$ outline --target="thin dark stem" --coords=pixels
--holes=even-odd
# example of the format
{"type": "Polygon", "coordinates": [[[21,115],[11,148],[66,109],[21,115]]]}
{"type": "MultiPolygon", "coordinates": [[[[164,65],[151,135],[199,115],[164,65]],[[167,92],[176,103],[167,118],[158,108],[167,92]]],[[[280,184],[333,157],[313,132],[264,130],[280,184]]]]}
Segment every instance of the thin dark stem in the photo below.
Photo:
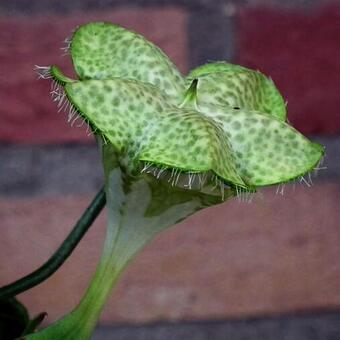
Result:
{"type": "Polygon", "coordinates": [[[28,275],[12,283],[0,288],[0,300],[16,296],[16,295],[25,291],[37,285],[52,275],[65,261],[70,255],[104,207],[106,203],[106,198],[104,189],[101,189],[88,207],[78,221],[73,229],[51,258],[35,271],[28,275]]]}

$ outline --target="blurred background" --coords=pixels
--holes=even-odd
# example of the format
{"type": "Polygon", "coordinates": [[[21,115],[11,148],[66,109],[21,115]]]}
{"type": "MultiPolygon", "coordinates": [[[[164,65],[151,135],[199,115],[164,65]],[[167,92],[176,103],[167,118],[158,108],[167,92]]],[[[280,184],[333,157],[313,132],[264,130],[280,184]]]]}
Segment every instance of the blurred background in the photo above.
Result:
{"type": "MultiPolygon", "coordinates": [[[[161,47],[185,74],[192,68],[208,61],[225,60],[260,70],[272,78],[288,102],[289,121],[300,131],[326,146],[325,168],[312,178],[313,186],[301,183],[286,186],[284,191],[268,188],[254,198],[252,203],[243,203],[236,200],[202,211],[162,234],[137,257],[124,274],[101,318],[101,322],[93,339],[180,340],[274,339],[303,340],[340,340],[340,80],[340,1],[312,0],[241,0],[237,1],[181,0],[71,0],[0,0],[0,175],[0,287],[34,270],[51,256],[100,187],[103,179],[99,157],[93,138],[87,136],[85,129],[70,127],[50,99],[48,82],[35,80],[34,65],[58,64],[66,73],[73,74],[69,56],[62,56],[63,41],[77,25],[98,20],[110,21],[139,32],[161,47]]],[[[62,268],[46,282],[19,296],[33,314],[48,311],[47,325],[69,311],[80,299],[97,262],[105,229],[105,212],[100,217],[62,268]]]]}

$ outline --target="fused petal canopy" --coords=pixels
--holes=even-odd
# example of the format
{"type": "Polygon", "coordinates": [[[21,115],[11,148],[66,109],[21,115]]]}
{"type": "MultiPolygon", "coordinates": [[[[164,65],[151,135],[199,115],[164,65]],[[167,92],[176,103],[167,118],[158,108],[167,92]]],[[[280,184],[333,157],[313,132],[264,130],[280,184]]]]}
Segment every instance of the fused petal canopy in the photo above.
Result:
{"type": "Polygon", "coordinates": [[[301,176],[314,169],[323,155],[323,147],[311,142],[286,122],[286,104],[272,81],[261,73],[240,66],[222,62],[206,64],[191,71],[187,77],[183,77],[174,65],[162,51],[142,36],[110,23],[91,23],[80,27],[74,34],[70,46],[70,52],[79,80],[73,80],[63,76],[56,66],[50,67],[50,74],[57,83],[57,99],[63,102],[65,94],[73,109],[72,113],[77,113],[121,155],[133,170],[140,169],[146,164],[157,170],[154,175],[160,176],[162,172],[170,172],[179,179],[180,174],[211,175],[227,186],[253,191],[257,187],[290,181],[301,176]]]}

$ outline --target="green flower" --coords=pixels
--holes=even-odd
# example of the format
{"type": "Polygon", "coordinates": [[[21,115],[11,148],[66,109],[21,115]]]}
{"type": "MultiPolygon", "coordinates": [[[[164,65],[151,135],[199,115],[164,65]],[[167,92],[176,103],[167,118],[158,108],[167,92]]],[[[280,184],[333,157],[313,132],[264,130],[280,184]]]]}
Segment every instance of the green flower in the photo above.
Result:
{"type": "Polygon", "coordinates": [[[107,201],[109,211],[108,232],[101,261],[89,289],[76,309],[61,320],[42,331],[26,338],[30,339],[88,339],[112,287],[131,258],[158,233],[200,209],[222,202],[226,199],[245,192],[254,192],[258,187],[288,182],[301,177],[315,168],[323,155],[323,148],[307,139],[286,122],[286,107],[282,97],[272,81],[259,72],[223,62],[206,64],[190,72],[187,77],[183,77],[163,52],[140,35],[108,23],[90,23],[79,28],[74,34],[70,43],[70,52],[78,79],[74,80],[64,76],[56,65],[40,70],[41,78],[53,78],[52,94],[60,109],[67,109],[72,123],[81,118],[87,123],[97,138],[103,160],[107,201]]]}

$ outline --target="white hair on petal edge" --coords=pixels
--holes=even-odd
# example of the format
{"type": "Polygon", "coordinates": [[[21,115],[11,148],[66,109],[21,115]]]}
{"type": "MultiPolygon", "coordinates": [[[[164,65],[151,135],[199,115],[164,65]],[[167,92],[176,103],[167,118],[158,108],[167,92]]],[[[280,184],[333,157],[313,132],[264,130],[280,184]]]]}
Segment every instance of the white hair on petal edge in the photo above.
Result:
{"type": "Polygon", "coordinates": [[[75,122],[81,119],[80,123],[75,126],[79,127],[83,127],[84,123],[88,124],[86,132],[88,134],[90,128],[88,120],[82,116],[77,108],[69,101],[62,85],[56,80],[52,78],[50,71],[50,67],[40,67],[36,67],[40,79],[53,79],[51,86],[50,94],[53,101],[57,103],[58,113],[62,112],[66,112],[67,118],[67,122],[74,126],[75,122]]]}
{"type": "Polygon", "coordinates": [[[64,39],[63,43],[64,45],[60,48],[63,52],[62,56],[68,55],[71,47],[72,39],[71,37],[68,37],[64,39]]]}
{"type": "Polygon", "coordinates": [[[300,176],[299,180],[301,184],[302,183],[306,184],[307,187],[311,187],[311,184],[303,177],[305,176],[300,176]]]}
{"type": "Polygon", "coordinates": [[[144,165],[144,166],[141,171],[143,174],[143,172],[147,172],[148,170],[152,165],[153,164],[149,162],[145,162],[144,165]]]}
{"type": "Polygon", "coordinates": [[[220,181],[220,186],[221,198],[223,202],[225,198],[225,185],[223,181],[220,181]]]}
{"type": "Polygon", "coordinates": [[[60,48],[64,53],[61,55],[64,56],[68,54],[69,54],[71,47],[73,37],[74,33],[79,27],[80,26],[76,26],[75,28],[71,30],[70,35],[71,36],[66,37],[63,41],[63,46],[60,48]]]}
{"type": "Polygon", "coordinates": [[[177,186],[181,173],[181,171],[178,171],[178,173],[175,180],[175,185],[177,186]]]}
{"type": "Polygon", "coordinates": [[[311,173],[308,173],[308,183],[309,181],[310,185],[313,185],[312,176],[311,178],[311,173]]]}
{"type": "Polygon", "coordinates": [[[276,195],[280,194],[282,196],[284,195],[285,189],[285,183],[279,183],[277,186],[276,191],[276,195]]]}
{"type": "Polygon", "coordinates": [[[37,73],[38,77],[38,79],[51,79],[52,77],[51,71],[51,67],[49,66],[43,66],[35,65],[34,67],[34,71],[37,73]]]}
{"type": "Polygon", "coordinates": [[[304,185],[308,187],[309,188],[313,186],[314,185],[312,176],[316,177],[318,175],[318,171],[327,169],[327,166],[322,166],[322,165],[324,161],[324,157],[322,157],[318,164],[309,172],[305,173],[305,174],[294,179],[288,182],[278,184],[277,188],[276,189],[276,194],[280,194],[283,195],[284,193],[286,183],[287,184],[293,184],[292,186],[294,192],[296,189],[296,184],[304,185]]]}
{"type": "MultiPolygon", "coordinates": [[[[73,126],[78,119],[81,119],[81,123],[76,126],[81,128],[86,122],[87,126],[86,132],[89,136],[98,132],[97,128],[90,126],[89,120],[83,116],[79,110],[71,103],[67,97],[66,93],[62,84],[58,80],[54,78],[51,72],[51,66],[41,66],[35,65],[34,69],[38,75],[38,79],[52,79],[51,86],[50,94],[54,102],[57,102],[58,113],[64,111],[67,115],[67,122],[73,126]]],[[[107,140],[105,136],[103,136],[105,142],[107,143],[107,140]]]]}
{"type": "Polygon", "coordinates": [[[236,195],[240,203],[251,203],[253,198],[254,193],[255,192],[250,189],[243,188],[238,186],[235,187],[236,191],[236,195]]]}
{"type": "Polygon", "coordinates": [[[189,172],[187,175],[188,179],[187,185],[186,183],[184,186],[189,188],[190,190],[192,187],[192,186],[194,178],[194,173],[189,172]]]}
{"type": "Polygon", "coordinates": [[[160,169],[159,170],[157,174],[156,177],[158,180],[162,175],[167,169],[168,168],[164,167],[160,169]]]}
{"type": "Polygon", "coordinates": [[[172,178],[171,185],[174,186],[177,184],[176,180],[177,176],[179,171],[180,173],[180,170],[178,169],[174,169],[173,177],[172,178]]]}
{"type": "Polygon", "coordinates": [[[321,159],[317,166],[315,166],[313,170],[313,175],[316,177],[317,176],[319,171],[322,170],[326,170],[327,168],[327,166],[322,166],[324,162],[324,157],[322,158],[321,159]]]}

